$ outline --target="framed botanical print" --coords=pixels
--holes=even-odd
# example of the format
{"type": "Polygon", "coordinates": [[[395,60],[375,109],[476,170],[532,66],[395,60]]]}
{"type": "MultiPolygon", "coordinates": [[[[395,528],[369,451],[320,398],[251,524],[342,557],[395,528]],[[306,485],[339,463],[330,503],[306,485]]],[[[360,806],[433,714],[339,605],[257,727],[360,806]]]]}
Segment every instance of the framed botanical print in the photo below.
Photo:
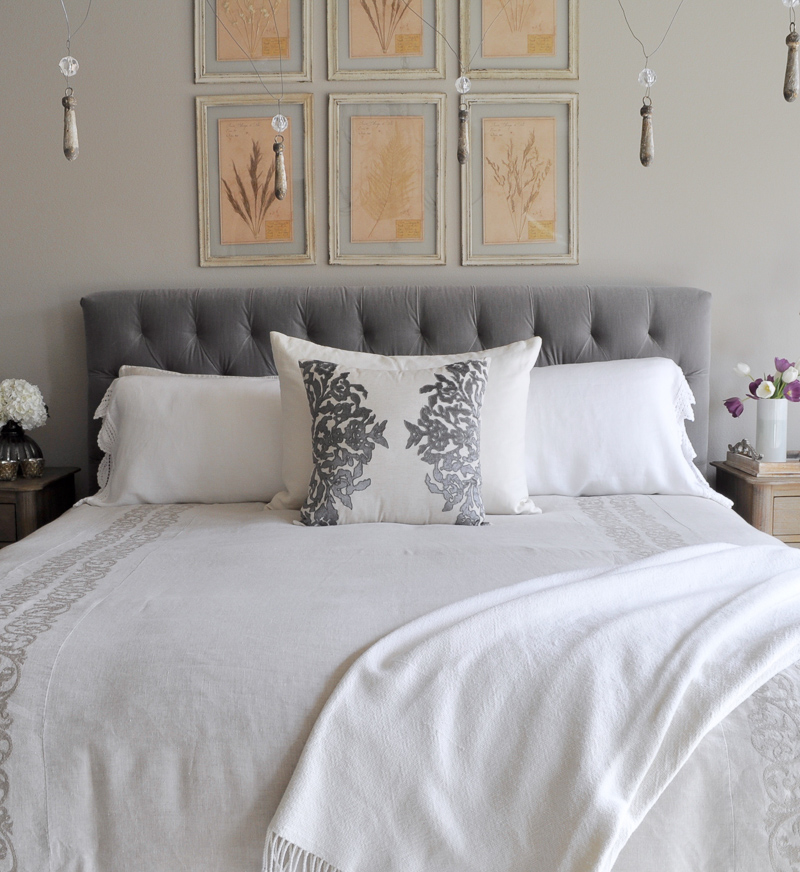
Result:
{"type": "Polygon", "coordinates": [[[399,79],[403,78],[426,79],[444,77],[444,48],[442,8],[444,0],[328,0],[328,78],[334,80],[399,79]]]}
{"type": "Polygon", "coordinates": [[[444,190],[443,116],[445,97],[442,93],[412,94],[365,94],[331,95],[329,110],[329,204],[330,262],[337,264],[440,264],[445,262],[444,231],[444,190]]]}
{"type": "Polygon", "coordinates": [[[200,83],[228,83],[233,82],[278,83],[282,81],[310,81],[310,30],[311,0],[195,0],[195,82],[200,83]]]}
{"type": "Polygon", "coordinates": [[[578,263],[577,215],[577,94],[523,94],[477,95],[470,94],[463,97],[469,113],[470,153],[467,164],[462,167],[461,187],[462,209],[462,263],[467,265],[524,264],[573,264],[578,263]]]}
{"type": "Polygon", "coordinates": [[[520,79],[529,78],[577,78],[577,0],[460,0],[460,40],[461,58],[465,60],[470,78],[520,79]]]}
{"type": "Polygon", "coordinates": [[[313,164],[312,95],[304,94],[283,97],[280,108],[289,125],[280,135],[272,129],[272,118],[278,111],[278,105],[259,95],[196,97],[200,252],[200,266],[228,266],[310,264],[314,262],[314,237],[312,168],[313,164]],[[288,189],[282,199],[276,194],[276,142],[282,142],[288,189]]]}

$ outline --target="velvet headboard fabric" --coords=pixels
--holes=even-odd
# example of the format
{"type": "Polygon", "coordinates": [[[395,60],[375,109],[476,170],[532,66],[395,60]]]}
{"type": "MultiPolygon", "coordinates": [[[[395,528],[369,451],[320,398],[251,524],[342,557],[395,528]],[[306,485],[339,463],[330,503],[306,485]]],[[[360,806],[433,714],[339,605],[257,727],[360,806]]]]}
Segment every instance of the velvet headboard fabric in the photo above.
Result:
{"type": "Polygon", "coordinates": [[[99,424],[90,418],[121,365],[141,365],[189,373],[254,376],[275,374],[268,334],[274,330],[340,348],[387,354],[428,354],[455,353],[494,347],[539,334],[544,342],[537,365],[660,356],[674,360],[683,370],[696,398],[695,421],[686,425],[702,472],[707,464],[710,346],[710,293],[689,288],[609,287],[440,287],[401,286],[380,288],[362,287],[105,291],[82,298],[86,335],[89,378],[89,449],[93,472],[102,457],[96,442],[99,424]]]}

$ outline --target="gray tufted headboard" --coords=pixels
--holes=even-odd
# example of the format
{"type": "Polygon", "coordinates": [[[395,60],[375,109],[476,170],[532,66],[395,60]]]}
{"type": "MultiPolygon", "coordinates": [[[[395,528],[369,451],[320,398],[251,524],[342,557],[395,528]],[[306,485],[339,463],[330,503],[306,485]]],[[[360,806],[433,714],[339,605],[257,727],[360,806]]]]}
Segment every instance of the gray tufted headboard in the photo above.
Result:
{"type": "MultiPolygon", "coordinates": [[[[182,372],[256,376],[275,373],[269,339],[272,330],[310,339],[321,344],[388,354],[455,353],[503,345],[536,334],[544,339],[538,365],[656,356],[673,358],[683,370],[696,397],[695,422],[686,426],[704,472],[707,460],[710,346],[710,293],[688,288],[602,287],[470,287],[462,288],[405,286],[388,288],[361,287],[112,291],[92,294],[82,299],[87,342],[90,417],[122,364],[149,366],[182,372]]],[[[90,420],[89,439],[93,471],[101,456],[96,443],[99,423],[90,420]]]]}

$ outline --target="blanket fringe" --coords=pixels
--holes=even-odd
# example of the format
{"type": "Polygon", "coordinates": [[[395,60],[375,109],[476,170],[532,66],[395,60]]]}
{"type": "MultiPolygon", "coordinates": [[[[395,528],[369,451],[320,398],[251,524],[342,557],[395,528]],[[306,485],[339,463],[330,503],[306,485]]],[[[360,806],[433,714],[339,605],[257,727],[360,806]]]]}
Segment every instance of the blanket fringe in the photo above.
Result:
{"type": "Polygon", "coordinates": [[[340,870],[324,860],[292,843],[271,831],[268,840],[264,868],[264,872],[340,872],[340,870]]]}

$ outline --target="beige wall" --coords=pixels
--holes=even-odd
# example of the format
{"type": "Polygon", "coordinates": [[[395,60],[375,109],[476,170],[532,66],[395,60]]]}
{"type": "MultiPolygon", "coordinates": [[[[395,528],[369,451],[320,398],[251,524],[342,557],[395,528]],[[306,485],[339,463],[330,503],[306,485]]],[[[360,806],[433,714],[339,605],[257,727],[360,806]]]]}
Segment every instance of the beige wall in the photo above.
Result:
{"type": "MultiPolygon", "coordinates": [[[[797,264],[800,106],[783,102],[782,83],[788,15],[781,2],[686,3],[666,43],[651,63],[660,78],[653,91],[657,157],[647,171],[638,164],[640,87],[635,79],[644,61],[613,0],[581,0],[579,82],[501,83],[496,90],[579,91],[579,266],[529,268],[459,266],[459,191],[455,161],[447,167],[447,266],[430,268],[332,267],[326,264],[326,94],[369,89],[326,82],[324,0],[314,0],[314,85],[319,152],[316,156],[318,263],[317,267],[202,269],[198,268],[194,95],[255,91],[252,87],[198,86],[193,83],[193,14],[191,0],[96,2],[88,23],[72,44],[82,68],[75,81],[81,146],[79,161],[69,165],[60,153],[63,83],[56,65],[64,50],[64,25],[59,3],[0,3],[0,191],[3,207],[0,217],[0,377],[22,377],[42,386],[53,416],[45,428],[34,432],[51,464],[85,464],[85,360],[79,299],[86,292],[109,288],[264,286],[276,281],[303,285],[416,283],[638,283],[695,285],[714,293],[711,456],[721,457],[728,441],[755,434],[755,409],[734,423],[720,403],[743,388],[730,369],[739,359],[764,369],[774,355],[800,356],[800,300],[797,264]]],[[[674,6],[661,0],[626,0],[632,22],[648,44],[657,43],[674,6]]],[[[455,139],[454,59],[450,56],[447,82],[386,83],[385,90],[446,90],[450,104],[448,135],[452,150],[455,139]]],[[[446,0],[448,38],[456,43],[456,0],[446,0]]],[[[791,409],[790,442],[800,448],[800,409],[791,409]]],[[[72,0],[67,5],[75,19],[86,6],[72,0]]],[[[482,81],[475,91],[492,90],[482,81]]]]}

